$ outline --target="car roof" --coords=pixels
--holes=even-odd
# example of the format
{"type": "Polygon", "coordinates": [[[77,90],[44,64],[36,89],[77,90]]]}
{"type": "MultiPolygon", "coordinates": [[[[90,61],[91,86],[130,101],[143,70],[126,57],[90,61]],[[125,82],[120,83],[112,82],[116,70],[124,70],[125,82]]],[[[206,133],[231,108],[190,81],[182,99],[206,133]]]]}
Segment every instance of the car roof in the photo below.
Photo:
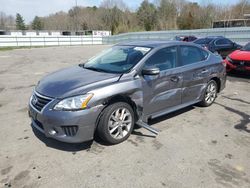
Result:
{"type": "Polygon", "coordinates": [[[211,39],[222,38],[226,38],[222,36],[208,36],[206,37],[202,37],[197,39],[211,39]]]}
{"type": "Polygon", "coordinates": [[[195,37],[197,36],[191,35],[176,35],[176,37],[195,37]]]}
{"type": "MultiPolygon", "coordinates": [[[[187,45],[187,42],[175,41],[137,41],[133,42],[126,42],[117,44],[117,46],[137,46],[146,47],[155,48],[163,46],[184,44],[187,45]]],[[[190,45],[189,42],[188,45],[190,45]]]]}

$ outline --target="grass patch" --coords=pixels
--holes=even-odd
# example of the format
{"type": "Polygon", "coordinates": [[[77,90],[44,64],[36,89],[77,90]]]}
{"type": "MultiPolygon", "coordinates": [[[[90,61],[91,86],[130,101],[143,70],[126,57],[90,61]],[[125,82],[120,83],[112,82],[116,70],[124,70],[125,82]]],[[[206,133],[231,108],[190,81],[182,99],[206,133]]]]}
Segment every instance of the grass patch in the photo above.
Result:
{"type": "Polygon", "coordinates": [[[15,49],[19,49],[16,47],[0,47],[0,51],[7,51],[15,49]]]}
{"type": "Polygon", "coordinates": [[[32,47],[28,46],[22,46],[18,47],[0,47],[0,51],[6,51],[18,49],[27,49],[38,48],[51,47],[53,46],[30,46],[32,47]]]}

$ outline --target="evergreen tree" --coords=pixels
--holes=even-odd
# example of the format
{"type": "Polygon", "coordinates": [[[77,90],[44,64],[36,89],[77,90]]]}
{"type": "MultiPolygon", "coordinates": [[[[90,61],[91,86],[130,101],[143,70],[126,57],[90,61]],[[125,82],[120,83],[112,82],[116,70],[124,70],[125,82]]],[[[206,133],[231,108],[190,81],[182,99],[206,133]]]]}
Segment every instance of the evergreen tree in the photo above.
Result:
{"type": "Polygon", "coordinates": [[[137,12],[137,16],[139,24],[139,25],[143,26],[146,31],[149,31],[154,29],[157,24],[157,10],[154,4],[150,3],[148,0],[144,0],[141,4],[137,12]]]}
{"type": "Polygon", "coordinates": [[[16,15],[16,29],[19,30],[25,30],[26,29],[23,17],[18,13],[16,15]]]}
{"type": "Polygon", "coordinates": [[[35,30],[42,30],[43,28],[43,23],[41,19],[37,16],[36,15],[32,23],[32,29],[35,30]]]}

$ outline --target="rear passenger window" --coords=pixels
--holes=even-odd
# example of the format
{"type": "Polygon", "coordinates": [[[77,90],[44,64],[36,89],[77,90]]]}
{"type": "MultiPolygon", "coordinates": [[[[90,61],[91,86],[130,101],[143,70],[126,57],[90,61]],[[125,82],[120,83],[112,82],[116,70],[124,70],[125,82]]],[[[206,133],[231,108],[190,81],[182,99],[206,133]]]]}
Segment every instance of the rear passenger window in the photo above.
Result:
{"type": "Polygon", "coordinates": [[[188,46],[180,46],[180,58],[181,64],[182,66],[191,64],[196,63],[202,61],[204,61],[208,56],[208,52],[205,51],[196,47],[188,46]]]}
{"type": "Polygon", "coordinates": [[[160,69],[161,71],[164,70],[170,69],[175,67],[176,66],[177,54],[177,47],[168,47],[159,50],[154,54],[150,57],[149,58],[145,63],[145,67],[156,67],[160,69]]]}

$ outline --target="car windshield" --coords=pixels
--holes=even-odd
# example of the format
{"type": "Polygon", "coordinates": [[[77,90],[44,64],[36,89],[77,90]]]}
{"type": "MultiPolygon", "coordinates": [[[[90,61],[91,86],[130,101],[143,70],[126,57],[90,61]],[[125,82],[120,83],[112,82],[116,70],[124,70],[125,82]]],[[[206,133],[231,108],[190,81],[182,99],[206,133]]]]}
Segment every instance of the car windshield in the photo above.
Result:
{"type": "Polygon", "coordinates": [[[197,39],[194,41],[193,42],[197,44],[208,44],[213,40],[210,38],[199,38],[201,39],[197,39]]]}
{"type": "Polygon", "coordinates": [[[242,49],[244,51],[250,51],[250,43],[249,43],[245,45],[242,49]]]}
{"type": "Polygon", "coordinates": [[[84,64],[80,65],[85,68],[96,71],[112,73],[123,73],[127,72],[139,62],[139,61],[152,49],[148,47],[130,46],[115,46],[111,48],[94,57],[89,60],[84,64]]]}

